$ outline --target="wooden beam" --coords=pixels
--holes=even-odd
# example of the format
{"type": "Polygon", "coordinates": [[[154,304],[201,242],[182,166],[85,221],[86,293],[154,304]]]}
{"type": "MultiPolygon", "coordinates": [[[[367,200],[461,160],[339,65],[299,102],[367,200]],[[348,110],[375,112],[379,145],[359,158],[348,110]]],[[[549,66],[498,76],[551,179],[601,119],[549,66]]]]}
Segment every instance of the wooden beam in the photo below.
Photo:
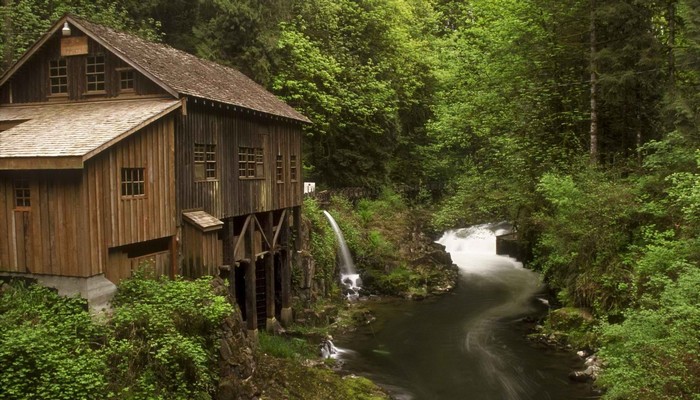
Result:
{"type": "Polygon", "coordinates": [[[249,215],[246,219],[245,221],[238,240],[234,246],[233,249],[233,260],[238,262],[239,258],[237,256],[239,248],[245,237],[245,233],[249,226],[252,215],[249,215]]]}
{"type": "MultiPolygon", "coordinates": [[[[275,291],[274,258],[274,254],[269,251],[265,258],[265,274],[266,296],[266,330],[269,332],[274,332],[275,320],[275,291]]],[[[265,232],[268,236],[272,236],[274,223],[273,219],[274,215],[273,212],[268,212],[265,219],[265,232]]]]}
{"type": "Polygon", "coordinates": [[[282,246],[288,250],[281,252],[281,269],[280,273],[281,283],[281,323],[285,326],[289,326],[292,322],[291,295],[291,256],[290,252],[293,251],[289,245],[290,232],[289,225],[289,218],[287,217],[283,219],[281,238],[282,246]]]}
{"type": "Polygon", "coordinates": [[[172,280],[176,277],[178,270],[178,260],[177,253],[178,255],[177,246],[178,248],[177,236],[173,235],[171,238],[170,247],[170,276],[172,280]]]}
{"type": "MultiPolygon", "coordinates": [[[[258,217],[253,216],[254,219],[256,224],[258,227],[262,238],[271,250],[272,246],[269,241],[267,237],[267,234],[266,229],[264,229],[257,218],[258,217]]],[[[270,235],[271,237],[271,232],[270,235]]]]}
{"type": "Polygon", "coordinates": [[[56,170],[79,169],[83,169],[83,161],[81,156],[64,156],[62,157],[24,157],[0,158],[0,170],[56,170]]]}
{"type": "Polygon", "coordinates": [[[230,265],[230,268],[228,274],[228,282],[229,280],[228,292],[232,299],[236,299],[235,280],[235,256],[234,251],[236,243],[235,242],[235,237],[234,233],[235,229],[234,222],[234,218],[230,218],[226,221],[227,235],[226,239],[228,242],[230,247],[229,248],[230,253],[227,258],[226,263],[230,265]]]}
{"type": "Polygon", "coordinates": [[[276,227],[276,231],[274,235],[274,237],[272,241],[271,249],[273,249],[277,248],[277,242],[279,238],[283,223],[287,215],[287,211],[288,210],[284,209],[281,216],[279,221],[276,227]]]}
{"type": "Polygon", "coordinates": [[[245,281],[246,298],[245,302],[246,312],[246,318],[247,330],[250,332],[257,330],[256,290],[256,280],[254,250],[254,246],[255,224],[248,224],[247,230],[243,231],[241,236],[247,236],[246,245],[246,254],[250,259],[246,266],[245,281]]]}

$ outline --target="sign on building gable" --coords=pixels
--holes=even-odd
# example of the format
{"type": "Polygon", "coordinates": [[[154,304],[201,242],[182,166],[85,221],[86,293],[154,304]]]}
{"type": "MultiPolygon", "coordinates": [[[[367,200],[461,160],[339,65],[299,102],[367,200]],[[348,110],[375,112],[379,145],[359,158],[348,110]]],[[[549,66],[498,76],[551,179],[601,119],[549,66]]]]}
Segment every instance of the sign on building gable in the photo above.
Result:
{"type": "Polygon", "coordinates": [[[70,56],[83,55],[88,54],[88,36],[77,36],[75,37],[67,37],[61,38],[61,57],[70,56]]]}

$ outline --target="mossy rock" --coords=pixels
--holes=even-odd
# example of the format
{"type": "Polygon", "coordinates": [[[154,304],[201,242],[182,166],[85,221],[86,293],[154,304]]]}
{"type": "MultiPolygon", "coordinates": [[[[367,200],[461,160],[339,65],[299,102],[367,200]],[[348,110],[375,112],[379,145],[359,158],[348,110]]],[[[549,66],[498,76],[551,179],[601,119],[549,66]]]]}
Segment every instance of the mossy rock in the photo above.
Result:
{"type": "Polygon", "coordinates": [[[569,331],[582,328],[583,327],[589,326],[593,323],[594,319],[592,315],[589,311],[582,309],[570,307],[565,307],[563,308],[557,309],[550,311],[547,320],[547,325],[550,330],[559,331],[569,331]]]}

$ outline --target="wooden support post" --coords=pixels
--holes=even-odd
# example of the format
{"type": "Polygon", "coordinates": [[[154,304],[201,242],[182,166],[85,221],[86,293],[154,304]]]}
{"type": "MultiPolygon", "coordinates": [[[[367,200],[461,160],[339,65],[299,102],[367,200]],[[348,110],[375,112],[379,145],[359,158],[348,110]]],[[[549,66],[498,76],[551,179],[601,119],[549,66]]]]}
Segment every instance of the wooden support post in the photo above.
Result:
{"type": "Polygon", "coordinates": [[[177,235],[173,235],[171,238],[170,247],[170,276],[173,280],[177,274],[178,270],[178,251],[177,247],[178,247],[177,235]]]}
{"type": "Polygon", "coordinates": [[[292,322],[291,293],[291,255],[294,251],[290,241],[289,215],[285,215],[285,220],[281,227],[282,230],[281,237],[282,246],[284,249],[281,254],[281,300],[282,304],[281,315],[281,323],[285,326],[289,326],[292,322]]]}
{"type": "MultiPolygon", "coordinates": [[[[274,262],[274,255],[273,250],[271,247],[270,250],[265,256],[265,274],[266,296],[266,330],[273,333],[276,322],[275,315],[275,285],[274,262]]],[[[274,216],[273,212],[268,212],[265,219],[264,225],[265,235],[272,240],[274,222],[273,220],[274,216]]]]}
{"type": "Polygon", "coordinates": [[[236,243],[235,239],[234,218],[229,218],[226,222],[226,238],[224,259],[224,263],[230,266],[230,270],[228,274],[228,292],[232,299],[236,299],[235,280],[235,251],[234,251],[236,243]]]}
{"type": "Polygon", "coordinates": [[[247,329],[250,337],[253,338],[257,337],[257,321],[256,298],[256,282],[254,246],[255,224],[250,223],[248,226],[246,232],[241,233],[246,235],[245,248],[245,253],[249,260],[246,266],[245,281],[246,301],[245,299],[247,329]]]}

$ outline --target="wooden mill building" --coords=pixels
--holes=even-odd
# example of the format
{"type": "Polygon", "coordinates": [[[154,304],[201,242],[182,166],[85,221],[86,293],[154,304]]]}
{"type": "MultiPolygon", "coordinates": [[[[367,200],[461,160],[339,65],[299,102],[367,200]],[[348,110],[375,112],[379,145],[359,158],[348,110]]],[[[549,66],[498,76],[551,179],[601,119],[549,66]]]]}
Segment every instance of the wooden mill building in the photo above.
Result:
{"type": "Polygon", "coordinates": [[[310,121],[235,69],[68,15],[60,20],[0,78],[0,275],[31,277],[65,292],[78,292],[95,303],[114,289],[114,285],[146,261],[160,274],[193,276],[226,274],[250,330],[291,319],[290,290],[291,258],[296,251],[291,232],[299,228],[302,197],[301,160],[301,128],[310,121]]]}

